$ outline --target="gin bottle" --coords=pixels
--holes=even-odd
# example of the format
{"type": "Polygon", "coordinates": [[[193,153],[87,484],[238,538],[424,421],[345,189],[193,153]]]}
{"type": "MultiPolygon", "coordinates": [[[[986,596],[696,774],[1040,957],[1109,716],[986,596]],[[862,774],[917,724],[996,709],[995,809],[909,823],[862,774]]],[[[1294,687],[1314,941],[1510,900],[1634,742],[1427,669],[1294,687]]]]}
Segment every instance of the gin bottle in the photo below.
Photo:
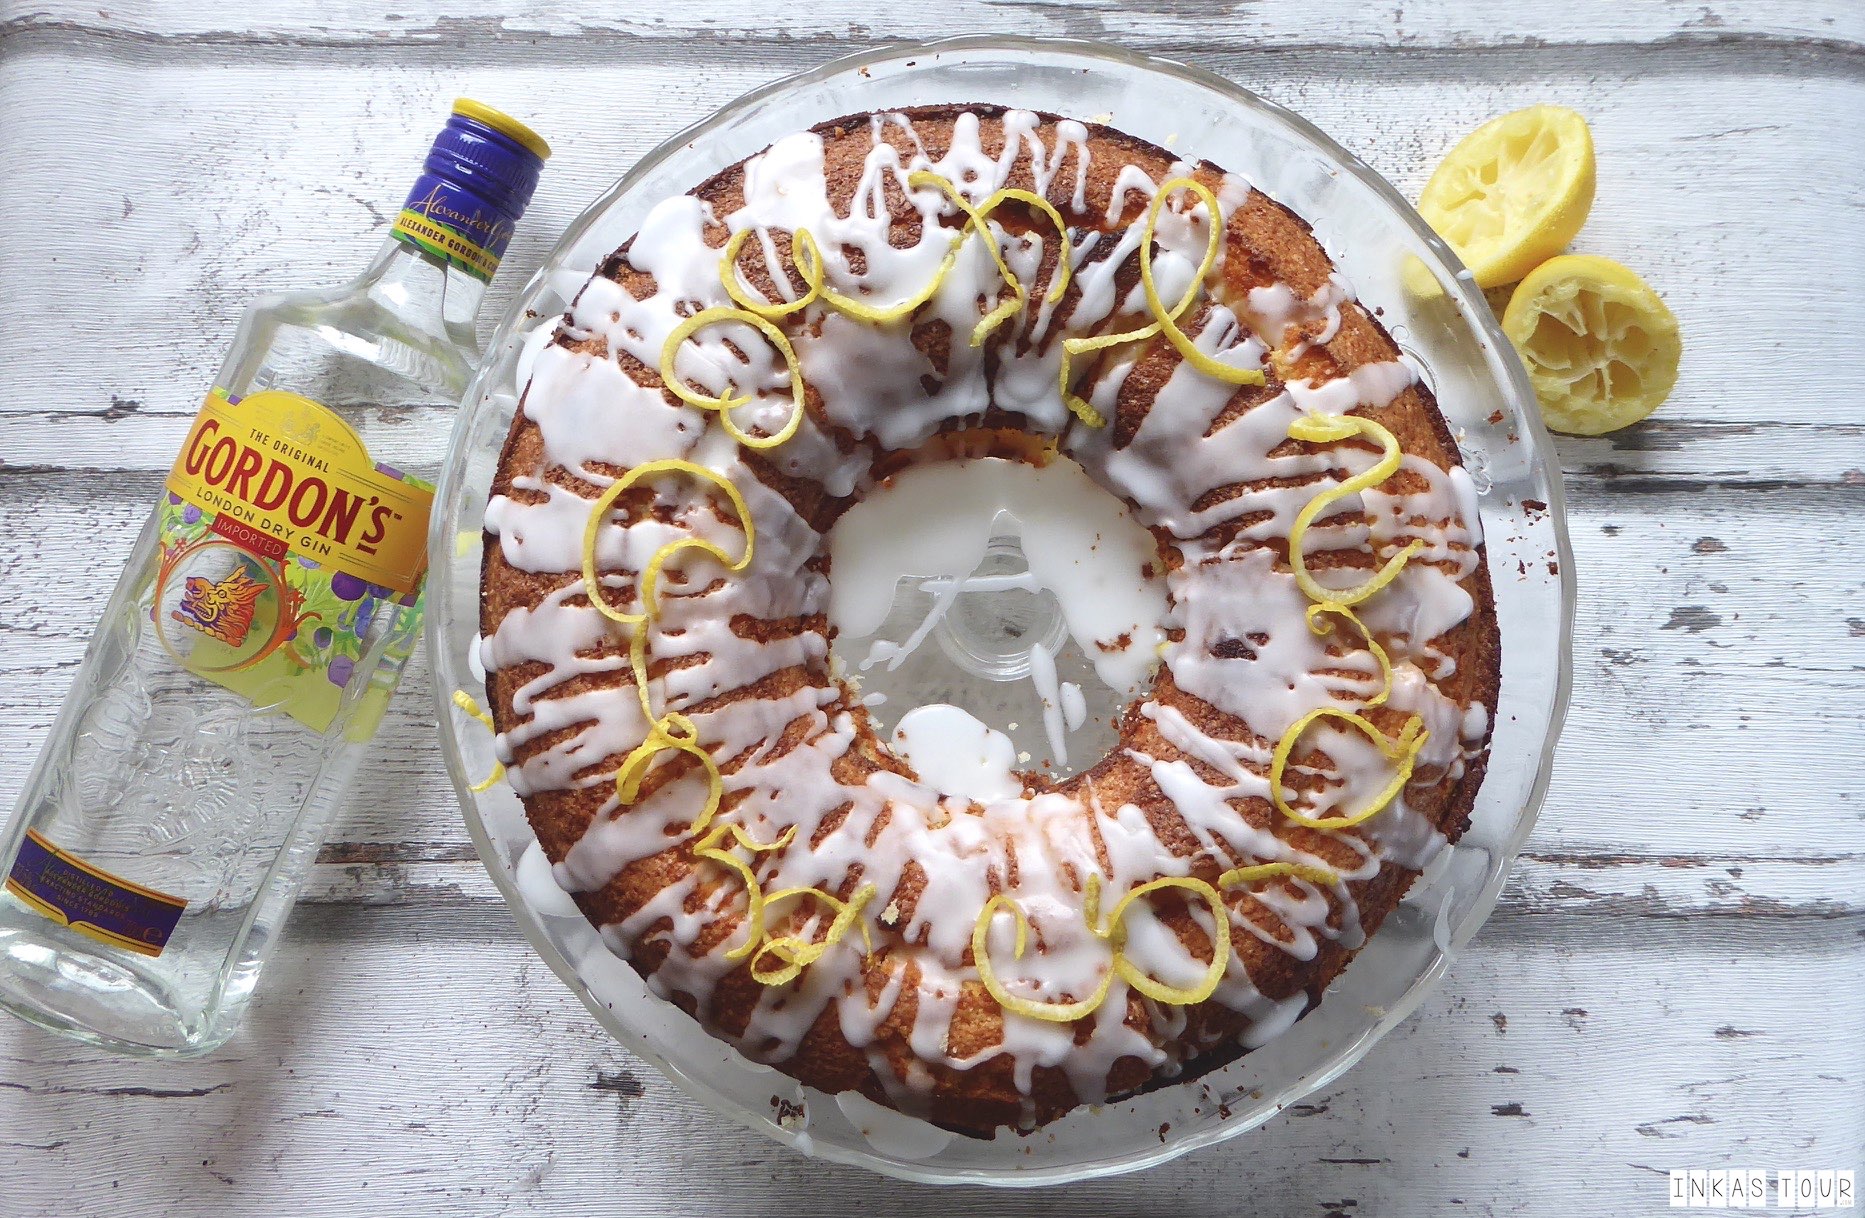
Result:
{"type": "Polygon", "coordinates": [[[0,844],[0,1005],[41,1026],[131,1054],[182,1057],[210,1052],[231,1035],[420,634],[432,474],[441,462],[447,429],[436,408],[456,407],[479,356],[473,325],[487,284],[534,189],[549,147],[524,124],[464,98],[456,102],[384,244],[361,277],[339,288],[271,296],[252,305],[137,541],[0,844]]]}

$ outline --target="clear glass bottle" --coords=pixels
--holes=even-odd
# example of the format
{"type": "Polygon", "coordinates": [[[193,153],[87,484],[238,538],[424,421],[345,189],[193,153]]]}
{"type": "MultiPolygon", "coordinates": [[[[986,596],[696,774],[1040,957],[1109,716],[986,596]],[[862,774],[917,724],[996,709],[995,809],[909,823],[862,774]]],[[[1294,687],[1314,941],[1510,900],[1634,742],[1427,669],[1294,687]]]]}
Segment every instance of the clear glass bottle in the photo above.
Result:
{"type": "Polygon", "coordinates": [[[0,845],[0,1006],[50,1029],[141,1056],[195,1056],[230,1037],[420,634],[428,504],[447,436],[439,427],[412,444],[396,433],[397,453],[420,452],[405,471],[375,462],[368,445],[421,418],[410,408],[456,405],[479,357],[473,323],[487,284],[550,151],[536,134],[504,114],[461,98],[380,251],[360,278],[337,289],[270,296],[251,308],[167,482],[167,493],[140,534],[0,845]]]}

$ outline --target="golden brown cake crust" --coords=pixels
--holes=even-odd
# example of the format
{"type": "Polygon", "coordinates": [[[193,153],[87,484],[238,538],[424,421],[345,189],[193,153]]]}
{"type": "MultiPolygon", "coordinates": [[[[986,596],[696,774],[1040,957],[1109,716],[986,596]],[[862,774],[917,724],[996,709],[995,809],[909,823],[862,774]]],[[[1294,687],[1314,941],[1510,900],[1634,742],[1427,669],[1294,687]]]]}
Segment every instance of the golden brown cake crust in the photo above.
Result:
{"type": "MultiPolygon", "coordinates": [[[[924,1074],[926,1116],[967,1134],[1055,1119],[1082,1102],[1064,1069],[1037,1066],[1024,1093],[1012,1054],[978,1054],[1004,1039],[1004,1011],[977,980],[967,980],[952,1016],[944,1050],[950,1059],[984,1058],[965,1068],[915,1051],[916,968],[884,924],[859,976],[873,999],[904,969],[900,997],[866,1045],[851,1044],[830,1004],[777,1068],[826,1093],[854,1089],[886,1105],[898,1102],[900,1076],[924,1074]]],[[[1138,756],[1182,760],[1208,784],[1222,785],[1226,776],[1169,740],[1140,706],[1150,700],[1217,734],[1250,734],[1235,717],[1188,693],[1161,666],[1154,691],[1129,706],[1120,723],[1120,745],[1093,767],[1053,785],[1054,793],[1140,808],[1164,849],[1183,859],[1199,854],[1200,843],[1138,756]]],[[[1226,218],[1221,298],[1234,301],[1278,283],[1307,299],[1326,292],[1335,269],[1304,221],[1255,190],[1226,218]]],[[[1374,315],[1352,300],[1341,302],[1331,336],[1320,319],[1264,342],[1271,350],[1267,385],[1238,388],[1216,427],[1278,396],[1288,381],[1324,382],[1398,359],[1400,351],[1374,315]]],[[[597,927],[631,926],[633,966],[651,978],[672,950],[666,919],[633,924],[669,886],[692,880],[695,867],[686,839],[670,837],[664,850],[631,862],[601,886],[574,896],[597,927]]],[[[1170,154],[1114,130],[1089,126],[1082,206],[1072,196],[1075,170],[1065,161],[1045,193],[1072,225],[1085,230],[1130,225],[1149,200],[1135,193],[1114,226],[1105,221],[1125,169],[1138,168],[1156,183],[1175,175],[1170,154]]],[[[1459,707],[1496,706],[1500,644],[1481,543],[1476,560],[1459,582],[1475,609],[1430,645],[1455,668],[1436,688],[1459,707]]],[[[504,447],[490,495],[523,505],[543,502],[546,483],[591,500],[628,466],[596,460],[575,471],[553,461],[538,423],[521,407],[504,447]]],[[[1233,943],[1256,990],[1271,999],[1320,994],[1355,954],[1353,936],[1324,937],[1306,961],[1249,934],[1234,934],[1233,943]]],[[[1108,1092],[1117,1096],[1149,1085],[1233,1043],[1250,1020],[1218,1002],[1191,1007],[1166,1059],[1122,1058],[1110,1070],[1108,1092]]],[[[612,787],[597,783],[528,791],[523,802],[543,850],[553,863],[563,863],[612,801],[612,787]]],[[[523,568],[489,535],[482,577],[482,633],[493,637],[510,614],[535,611],[581,577],[523,568]]],[[[1418,382],[1385,403],[1356,410],[1391,431],[1406,454],[1447,472],[1460,464],[1455,443],[1427,388],[1418,382]]],[[[1467,753],[1458,776],[1417,774],[1404,800],[1453,842],[1466,826],[1487,760],[1487,733],[1467,753]]],[[[1115,449],[1131,441],[1182,360],[1169,344],[1155,338],[1126,371],[1108,427],[1115,449]]],[[[971,105],[914,111],[910,125],[879,128],[903,156],[944,154],[963,115],[981,116],[984,154],[1003,150],[1002,108],[971,105]]],[[[674,990],[669,997],[735,1042],[767,992],[741,960],[707,994],[674,990]]],[[[1230,801],[1247,823],[1345,871],[1359,864],[1355,830],[1322,831],[1291,823],[1262,798],[1230,801]]],[[[852,115],[820,126],[829,196],[847,204],[877,136],[869,115],[852,115]]],[[[745,465],[822,533],[851,502],[754,455],[745,465]]],[[[615,662],[562,680],[548,691],[552,700],[631,685],[620,631],[577,653],[579,660],[615,662]]],[[[1417,872],[1390,862],[1346,889],[1368,935],[1402,898],[1417,872]]],[[[534,660],[494,668],[487,677],[491,712],[502,734],[530,720],[516,707],[524,689],[550,670],[534,660]]],[[[836,778],[854,788],[882,769],[906,773],[854,708],[858,740],[836,763],[836,778]]],[[[798,664],[762,676],[753,692],[733,690],[721,698],[774,697],[811,685],[841,696],[825,664],[798,664]]],[[[808,402],[810,424],[883,472],[898,465],[897,455],[834,424],[813,387],[808,402]]],[[[555,345],[614,359],[639,386],[659,387],[657,369],[571,327],[555,345]]],[[[745,164],[723,170],[692,192],[722,218],[745,206],[745,164]]],[[[1155,907],[1195,957],[1209,959],[1210,939],[1191,909],[1168,892],[1155,907]]],[[[638,299],[655,290],[653,278],[632,266],[625,245],[597,271],[638,299]]],[[[511,751],[514,769],[562,745],[579,730],[571,724],[526,738],[511,751]]],[[[909,866],[900,883],[872,902],[911,922],[922,880],[909,866]]],[[[943,432],[1028,428],[1026,415],[996,409],[942,426],[943,432]]],[[[1229,901],[1234,917],[1275,934],[1287,930],[1267,906],[1240,891],[1229,901]]],[[[787,622],[747,618],[734,629],[757,638],[830,629],[821,619],[787,622]]],[[[891,183],[896,246],[920,240],[920,222],[891,183]]],[[[937,369],[954,339],[936,325],[919,325],[913,339],[937,369]]],[[[671,787],[698,768],[677,754],[656,767],[644,791],[671,787]]],[[[1286,570],[1287,537],[1252,541],[1235,521],[1223,526],[1236,549],[1267,547],[1286,570]]],[[[627,753],[621,748],[588,758],[572,778],[597,778],[617,770],[627,753]]],[[[1370,549],[1311,555],[1311,567],[1377,565],[1370,549]]],[[[686,906],[703,906],[733,877],[722,874],[698,881],[686,906]]],[[[990,342],[1029,345],[1034,321],[1025,314],[990,342]]],[[[1127,1025],[1151,1028],[1148,1000],[1127,990],[1127,1025]]],[[[1155,527],[1166,567],[1181,563],[1182,538],[1155,527]]],[[[1367,714],[1389,736],[1400,732],[1405,715],[1382,707],[1367,714]]],[[[999,217],[1008,229],[1045,223],[1032,213],[1007,206],[999,217]]],[[[1018,160],[1007,185],[1036,190],[1028,160],[1018,160]]],[[[1229,861],[1199,856],[1192,872],[1212,881],[1229,861]]],[[[1225,185],[1221,169],[1201,163],[1193,175],[1216,191],[1225,185]]],[[[761,267],[746,269],[746,281],[769,296],[774,285],[761,267]]],[[[725,917],[702,948],[732,937],[737,923],[725,917]]],[[[1137,259],[1115,278],[1123,294],[1137,279],[1137,259]]],[[[728,229],[717,223],[706,230],[707,243],[722,248],[728,229]]],[[[1335,895],[1328,925],[1338,930],[1346,902],[1335,895]]],[[[684,662],[667,658],[649,666],[655,679],[684,662]]],[[[645,490],[621,501],[642,511],[653,501],[645,490]]],[[[1074,295],[1056,307],[1057,323],[1066,326],[1074,295]]],[[[1202,323],[1202,305],[1185,323],[1194,334],[1202,323]]],[[[1401,491],[1413,474],[1402,469],[1391,485],[1401,491]]],[[[720,757],[728,777],[744,758],[720,757]]],[[[1091,362],[1080,370],[1092,381],[1103,368],[1091,362]]]]}

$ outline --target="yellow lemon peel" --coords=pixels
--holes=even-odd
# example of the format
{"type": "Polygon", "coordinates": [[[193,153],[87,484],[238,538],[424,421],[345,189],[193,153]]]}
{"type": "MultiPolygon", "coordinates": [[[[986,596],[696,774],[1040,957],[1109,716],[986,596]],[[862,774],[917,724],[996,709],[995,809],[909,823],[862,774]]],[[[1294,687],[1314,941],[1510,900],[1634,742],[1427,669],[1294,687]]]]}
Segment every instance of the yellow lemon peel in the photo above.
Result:
{"type": "MultiPolygon", "coordinates": [[[[1015,918],[1016,934],[1012,958],[1021,959],[1027,947],[1028,921],[1019,905],[1005,894],[995,894],[986,904],[973,928],[973,953],[982,983],[1003,1008],[1032,1018],[1061,1023],[1075,1021],[1095,1012],[1106,999],[1116,976],[1145,996],[1170,1005],[1193,1005],[1211,998],[1228,968],[1231,953],[1229,915],[1216,886],[1195,877],[1163,877],[1130,889],[1108,914],[1104,924],[1100,917],[1100,875],[1090,872],[1084,887],[1084,919],[1091,933],[1109,942],[1114,951],[1108,968],[1095,992],[1084,999],[1067,1003],[1046,1003],[1013,995],[1003,986],[988,955],[989,925],[999,909],[1008,909],[1015,918]],[[1198,984],[1187,987],[1170,986],[1148,975],[1126,956],[1124,918],[1134,903],[1143,897],[1168,888],[1181,889],[1203,899],[1213,916],[1212,958],[1198,984]]],[[[1276,863],[1277,868],[1294,866],[1276,863]]]]}
{"type": "MultiPolygon", "coordinates": [[[[812,887],[795,887],[782,890],[769,896],[768,903],[798,896],[811,896],[836,910],[839,916],[850,916],[876,894],[873,885],[866,885],[847,901],[821,889],[812,887]]],[[[872,937],[866,925],[862,924],[858,928],[868,949],[872,950],[872,937]]]]}
{"type": "Polygon", "coordinates": [[[741,445],[757,450],[774,448],[791,438],[798,429],[805,412],[806,390],[796,353],[787,336],[772,320],[748,309],[716,307],[703,310],[685,319],[670,334],[662,349],[659,371],[666,387],[680,399],[698,408],[717,412],[726,431],[741,445]],[[679,347],[701,329],[728,323],[738,323],[751,326],[762,334],[783,359],[790,377],[793,405],[783,427],[770,435],[754,436],[742,429],[733,418],[732,411],[752,401],[750,396],[709,396],[692,389],[677,373],[675,362],[679,347]]]}
{"type": "MultiPolygon", "coordinates": [[[[1269,777],[1272,801],[1277,810],[1295,822],[1317,829],[1341,829],[1361,824],[1375,815],[1394,799],[1410,779],[1418,754],[1429,737],[1421,717],[1413,714],[1396,738],[1389,738],[1362,715],[1329,706],[1311,711],[1292,724],[1275,746],[1269,777]],[[1399,763],[1388,785],[1360,811],[1336,817],[1311,818],[1297,813],[1284,799],[1282,781],[1289,759],[1303,732],[1320,719],[1333,719],[1351,725],[1369,738],[1386,758],[1399,763]]],[[[1359,631],[1378,664],[1381,676],[1381,691],[1365,703],[1368,708],[1384,704],[1392,691],[1392,672],[1389,655],[1350,607],[1363,602],[1389,584],[1424,542],[1415,539],[1392,556],[1372,578],[1344,591],[1322,587],[1307,571],[1303,543],[1308,526],[1335,501],[1381,483],[1400,467],[1402,453],[1396,437],[1381,424],[1356,416],[1307,415],[1293,421],[1288,428],[1289,437],[1311,443],[1331,443],[1363,435],[1372,437],[1381,445],[1382,456],[1370,469],[1316,494],[1299,513],[1289,533],[1290,565],[1302,590],[1313,602],[1306,615],[1310,630],[1320,635],[1327,632],[1320,615],[1331,613],[1345,618],[1359,631]]]]}
{"type": "Polygon", "coordinates": [[[989,217],[996,208],[1008,200],[1022,203],[1043,213],[1057,229],[1061,243],[1058,258],[1058,274],[1050,292],[1044,296],[1045,303],[1057,304],[1064,295],[1072,277],[1071,257],[1072,249],[1067,222],[1056,207],[1042,196],[1030,191],[1014,188],[1004,188],[988,197],[978,209],[980,217],[989,217]]]}
{"type": "Polygon", "coordinates": [[[798,229],[792,235],[791,260],[805,281],[807,292],[796,300],[774,303],[758,299],[745,290],[737,271],[737,261],[743,245],[757,230],[747,228],[739,231],[728,242],[721,260],[720,277],[727,294],[742,308],[767,319],[773,320],[794,314],[806,308],[821,296],[825,283],[825,273],[820,249],[808,229],[798,229]]]}
{"type": "Polygon", "coordinates": [[[1340,876],[1331,870],[1307,864],[1284,862],[1272,862],[1234,868],[1223,873],[1218,880],[1219,889],[1255,884],[1265,880],[1281,878],[1298,878],[1317,885],[1332,886],[1340,881],[1340,876]]]}
{"type": "Polygon", "coordinates": [[[944,281],[956,260],[958,251],[964,240],[962,234],[951,246],[935,273],[921,290],[905,300],[891,306],[877,308],[837,292],[825,285],[819,299],[837,312],[869,324],[887,325],[905,318],[929,301],[944,281]]]}
{"type": "Polygon", "coordinates": [[[1415,539],[1390,557],[1373,576],[1360,585],[1347,589],[1330,589],[1319,584],[1307,570],[1304,548],[1306,530],[1335,502],[1380,484],[1400,467],[1402,453],[1398,440],[1389,430],[1374,421],[1353,415],[1330,416],[1309,414],[1292,421],[1287,431],[1291,438],[1317,444],[1337,442],[1363,435],[1372,436],[1382,447],[1382,456],[1370,469],[1317,493],[1300,511],[1290,529],[1288,543],[1290,565],[1300,588],[1309,599],[1324,605],[1350,607],[1364,601],[1392,582],[1413,554],[1424,547],[1423,541],[1415,539]]]}
{"type": "Polygon", "coordinates": [[[677,553],[695,549],[711,555],[733,573],[744,571],[753,557],[755,541],[751,515],[742,495],[728,477],[684,459],[653,460],[634,467],[605,489],[594,504],[586,521],[582,547],[582,571],[585,593],[601,614],[613,621],[630,626],[645,623],[658,613],[658,580],[665,563],[677,553]],[[596,542],[605,517],[621,495],[645,478],[660,473],[682,473],[707,482],[725,492],[745,534],[745,552],[735,560],[714,542],[691,536],[671,540],[656,551],[642,573],[640,595],[644,610],[638,613],[618,609],[603,597],[596,567],[596,542]]]}
{"type": "MultiPolygon", "coordinates": [[[[916,171],[908,175],[909,185],[935,188],[941,191],[967,219],[953,248],[953,257],[975,228],[988,244],[990,254],[1002,279],[1012,288],[1013,296],[990,311],[976,324],[969,340],[972,347],[978,347],[1006,320],[1021,310],[1027,298],[1027,291],[1005,261],[1000,244],[992,238],[985,215],[968,201],[950,180],[928,171],[916,171]]],[[[943,263],[933,285],[934,291],[951,267],[949,262],[943,263]]]]}
{"type": "Polygon", "coordinates": [[[1103,1004],[1110,990],[1115,974],[1112,964],[1103,976],[1097,989],[1085,999],[1067,1003],[1048,1003],[1020,997],[1009,992],[998,977],[990,958],[988,940],[991,922],[999,908],[1008,909],[1015,917],[1016,931],[1013,958],[1021,959],[1027,947],[1028,920],[1014,900],[1001,893],[992,896],[985,904],[975,924],[972,939],[973,956],[981,982],[994,999],[1005,1009],[1027,1017],[1054,1023],[1070,1023],[1091,1014],[1103,1004]]]}
{"type": "Polygon", "coordinates": [[[1062,343],[1063,351],[1059,374],[1060,390],[1068,409],[1088,427],[1098,429],[1106,426],[1106,419],[1096,407],[1072,391],[1070,384],[1071,365],[1075,357],[1090,352],[1152,337],[1159,332],[1157,322],[1136,330],[1090,338],[1065,338],[1062,343]]]}
{"type": "Polygon", "coordinates": [[[688,832],[696,834],[706,828],[724,796],[722,775],[710,752],[697,743],[698,731],[690,719],[677,711],[667,711],[657,716],[653,710],[648,688],[645,625],[636,625],[630,641],[630,660],[640,705],[650,730],[642,743],[628,755],[614,776],[615,794],[621,807],[631,806],[639,797],[639,788],[651,764],[662,752],[677,751],[686,753],[701,762],[708,783],[708,795],[701,811],[689,825],[688,832]]]}
{"type": "MultiPolygon", "coordinates": [[[[992,237],[988,222],[989,215],[1006,201],[1017,201],[1040,211],[1055,225],[1061,241],[1056,281],[1044,299],[1052,304],[1060,300],[1070,280],[1070,243],[1066,221],[1049,201],[1033,192],[1012,188],[1001,189],[987,198],[982,205],[974,207],[948,178],[926,171],[916,171],[908,177],[909,185],[938,188],[967,219],[954,250],[954,255],[974,229],[986,242],[999,274],[1012,291],[1012,299],[1000,303],[977,323],[970,338],[970,345],[977,348],[1006,321],[1021,311],[1028,302],[1028,289],[1008,265],[999,242],[992,237]]],[[[952,266],[950,261],[942,265],[933,285],[934,291],[952,266]]]]}
{"type": "Polygon", "coordinates": [[[752,957],[749,971],[754,980],[766,985],[782,985],[794,979],[844,937],[852,926],[858,926],[866,951],[872,951],[872,941],[866,923],[858,923],[859,912],[878,893],[875,884],[863,884],[846,902],[817,888],[791,888],[772,893],[764,898],[765,907],[793,896],[812,896],[838,911],[822,939],[818,941],[807,941],[795,936],[767,938],[752,957]],[[768,954],[782,962],[782,967],[775,971],[761,970],[761,963],[768,954]]]}
{"type": "Polygon", "coordinates": [[[1334,706],[1318,708],[1303,716],[1284,735],[1275,747],[1268,779],[1273,803],[1279,812],[1295,822],[1317,829],[1341,829],[1361,824],[1379,812],[1396,797],[1410,779],[1419,752],[1430,737],[1419,716],[1413,715],[1397,738],[1389,738],[1363,716],[1334,706]],[[1313,818],[1297,813],[1284,799],[1282,781],[1293,747],[1308,728],[1320,719],[1334,719],[1352,726],[1366,735],[1386,758],[1398,763],[1393,777],[1386,787],[1359,811],[1341,816],[1313,818]]]}
{"type": "MultiPolygon", "coordinates": [[[[825,284],[820,293],[821,302],[836,311],[860,321],[878,325],[890,324],[905,318],[922,306],[934,296],[955,264],[960,250],[969,237],[975,213],[960,199],[960,208],[966,212],[967,222],[954,236],[934,274],[920,290],[905,300],[883,307],[875,307],[835,291],[825,284]]],[[[940,189],[950,197],[958,198],[951,183],[938,175],[925,171],[916,171],[908,176],[909,185],[924,186],[930,185],[940,189]]]]}
{"type": "Polygon", "coordinates": [[[980,319],[970,337],[970,346],[977,347],[1028,303],[1028,289],[1010,268],[997,241],[991,238],[987,216],[1004,202],[1015,201],[1039,210],[1053,223],[1061,239],[1057,279],[1044,300],[1053,304],[1061,299],[1072,277],[1067,221],[1049,201],[1033,192],[1009,187],[996,192],[975,208],[949,179],[926,170],[908,174],[908,186],[939,189],[966,218],[934,274],[918,293],[885,308],[872,306],[829,288],[820,246],[806,228],[792,233],[791,261],[808,288],[797,300],[775,303],[752,296],[739,277],[736,261],[754,229],[742,229],[727,242],[720,264],[721,284],[739,309],[709,309],[688,319],[673,332],[663,350],[660,372],[671,391],[695,407],[719,412],[729,433],[754,449],[774,447],[792,436],[802,419],[804,392],[793,347],[772,322],[801,311],[819,300],[834,311],[870,324],[886,325],[909,316],[935,295],[955,265],[958,254],[974,230],[987,240],[995,267],[1014,294],[980,319]],[[674,360],[679,344],[704,327],[729,321],[756,325],[786,359],[798,402],[785,429],[773,436],[752,438],[737,428],[729,412],[749,401],[749,397],[711,397],[690,389],[675,373],[674,360]]]}
{"type": "Polygon", "coordinates": [[[1074,357],[1114,346],[1151,338],[1159,334],[1167,322],[1174,323],[1195,300],[1221,249],[1223,222],[1216,199],[1200,184],[1190,179],[1182,178],[1168,181],[1157,190],[1143,227],[1141,241],[1143,275],[1150,277],[1150,251],[1161,212],[1172,193],[1182,188],[1202,192],[1212,212],[1212,224],[1205,254],[1196,272],[1179,301],[1170,309],[1164,309],[1155,289],[1148,291],[1148,304],[1155,317],[1154,322],[1130,331],[1087,338],[1064,339],[1059,374],[1060,392],[1069,409],[1087,426],[1097,429],[1106,425],[1106,420],[1093,405],[1072,392],[1070,372],[1074,357]]]}
{"type": "MultiPolygon", "coordinates": [[[[455,690],[452,699],[455,705],[467,715],[481,723],[496,736],[497,730],[491,715],[473,698],[463,690],[455,690]]],[[[479,793],[489,790],[506,775],[506,766],[495,758],[492,770],[486,779],[469,787],[472,792],[479,793]]]]}
{"type": "Polygon", "coordinates": [[[720,846],[728,833],[737,844],[754,854],[781,849],[795,837],[796,827],[792,825],[772,843],[759,843],[740,825],[719,825],[694,845],[693,852],[696,857],[710,859],[736,872],[745,883],[748,900],[746,919],[748,934],[745,943],[723,954],[726,960],[739,960],[755,952],[764,935],[764,912],[767,902],[755,874],[750,866],[720,846]]]}
{"type": "Polygon", "coordinates": [[[1109,915],[1105,936],[1116,944],[1113,969],[1128,985],[1154,1000],[1174,1005],[1189,1005],[1205,1001],[1214,993],[1227,970],[1231,954],[1229,914],[1218,891],[1208,882],[1192,877],[1162,877],[1128,890],[1109,915]],[[1133,902],[1145,895],[1169,888],[1184,890],[1204,899],[1213,917],[1212,958],[1201,981],[1190,987],[1168,986],[1151,977],[1129,960],[1124,951],[1124,916],[1133,902]]]}
{"type": "Polygon", "coordinates": [[[659,613],[658,580],[665,563],[676,553],[694,549],[711,555],[733,572],[745,570],[754,555],[755,538],[749,510],[735,484],[717,472],[684,460],[660,460],[637,465],[609,486],[596,501],[586,523],[581,554],[585,595],[606,618],[630,627],[630,663],[642,711],[649,728],[646,738],[626,757],[613,778],[618,804],[627,808],[638,799],[641,782],[655,760],[664,752],[681,751],[699,760],[708,781],[708,798],[688,828],[695,835],[707,827],[723,795],[722,776],[710,752],[697,743],[697,730],[689,719],[675,711],[656,715],[648,690],[646,626],[659,613]],[[603,598],[596,566],[596,544],[602,522],[619,497],[644,478],[661,473],[683,473],[720,488],[730,500],[746,538],[745,551],[737,560],[711,541],[689,536],[672,541],[657,549],[641,576],[640,591],[642,612],[620,610],[603,598]]]}
{"type": "MultiPolygon", "coordinates": [[[[1267,379],[1261,370],[1227,364],[1200,350],[1178,324],[1177,318],[1189,304],[1189,299],[1182,299],[1179,306],[1171,310],[1165,309],[1158,292],[1152,267],[1152,243],[1149,234],[1140,247],[1140,275],[1148,306],[1158,320],[1161,331],[1178,351],[1184,360],[1206,375],[1221,382],[1236,385],[1263,385],[1267,379]]],[[[1166,183],[1155,197],[1153,211],[1149,211],[1149,223],[1156,221],[1161,199],[1177,189],[1188,190],[1206,206],[1211,220],[1211,234],[1205,259],[1193,284],[1193,292],[1201,284],[1213,265],[1222,240],[1222,214],[1218,199],[1205,185],[1189,178],[1179,178],[1166,183]]]]}
{"type": "Polygon", "coordinates": [[[647,739],[628,755],[614,777],[616,796],[622,807],[631,806],[639,797],[639,788],[652,762],[663,753],[677,751],[694,757],[701,763],[708,781],[708,796],[700,812],[689,825],[689,832],[698,833],[706,828],[721,802],[723,787],[721,774],[709,751],[697,744],[691,733],[684,738],[673,736],[668,729],[670,721],[677,720],[690,732],[691,722],[675,712],[652,722],[647,739]]]}
{"type": "Polygon", "coordinates": [[[654,727],[664,729],[679,721],[685,724],[685,735],[692,736],[696,734],[689,721],[676,712],[669,711],[664,715],[655,715],[648,689],[649,678],[646,655],[647,634],[645,628],[638,627],[631,633],[629,655],[631,669],[644,720],[654,727]]]}
{"type": "Polygon", "coordinates": [[[1374,656],[1380,671],[1380,691],[1363,704],[1369,708],[1382,705],[1390,695],[1392,684],[1392,671],[1389,655],[1374,637],[1369,629],[1352,610],[1343,605],[1331,601],[1311,605],[1305,613],[1311,632],[1319,636],[1331,633],[1332,628],[1321,619],[1323,614],[1332,613],[1350,622],[1360,633],[1366,646],[1374,656]]]}

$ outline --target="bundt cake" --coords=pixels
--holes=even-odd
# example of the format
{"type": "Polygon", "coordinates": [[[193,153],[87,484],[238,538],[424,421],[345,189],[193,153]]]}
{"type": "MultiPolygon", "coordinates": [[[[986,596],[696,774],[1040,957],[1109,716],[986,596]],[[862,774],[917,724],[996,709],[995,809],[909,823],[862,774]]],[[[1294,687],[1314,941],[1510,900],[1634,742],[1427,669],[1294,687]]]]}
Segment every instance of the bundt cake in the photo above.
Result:
{"type": "Polygon", "coordinates": [[[559,880],[614,952],[717,1038],[827,1094],[849,1091],[971,1135],[1036,1126],[1266,1043],[1311,1007],[1429,861],[1463,830],[1483,773],[1500,668],[1498,637],[1471,482],[1432,395],[1299,218],[1234,175],[1091,123],[981,104],[850,116],[792,136],[652,209],[633,238],[604,261],[536,352],[487,504],[481,651],[500,756],[559,880]],[[1120,714],[1118,745],[1093,766],[1060,780],[1024,773],[1020,795],[981,801],[931,787],[884,744],[834,651],[827,535],[841,513],[895,471],[959,450],[1076,463],[1153,533],[1169,596],[1153,678],[1120,714]]]}

